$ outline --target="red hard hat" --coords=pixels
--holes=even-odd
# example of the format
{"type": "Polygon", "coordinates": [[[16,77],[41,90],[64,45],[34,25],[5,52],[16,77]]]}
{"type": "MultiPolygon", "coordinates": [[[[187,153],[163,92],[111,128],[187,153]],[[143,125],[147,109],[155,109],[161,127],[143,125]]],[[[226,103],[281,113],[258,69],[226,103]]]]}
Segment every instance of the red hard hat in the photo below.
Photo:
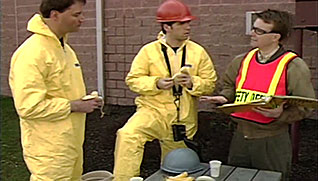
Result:
{"type": "Polygon", "coordinates": [[[161,4],[157,11],[157,22],[175,22],[173,21],[181,22],[188,21],[196,19],[196,17],[192,16],[190,11],[188,7],[180,1],[178,0],[166,0],[165,2],[161,4]]]}

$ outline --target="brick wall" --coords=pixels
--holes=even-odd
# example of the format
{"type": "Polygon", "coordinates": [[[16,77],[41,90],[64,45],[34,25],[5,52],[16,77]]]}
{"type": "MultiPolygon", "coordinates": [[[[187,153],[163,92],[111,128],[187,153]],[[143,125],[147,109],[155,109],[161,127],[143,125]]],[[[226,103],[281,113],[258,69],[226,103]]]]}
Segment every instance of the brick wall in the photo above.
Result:
{"type": "Polygon", "coordinates": [[[1,67],[0,65],[1,73],[1,94],[5,95],[9,95],[10,90],[8,86],[8,80],[7,82],[8,77],[9,61],[9,57],[11,56],[12,52],[16,47],[18,43],[17,42],[17,35],[16,31],[17,27],[16,21],[15,12],[16,11],[14,1],[8,0],[2,0],[1,3],[1,67]]]}
{"type": "Polygon", "coordinates": [[[312,81],[315,89],[316,95],[316,99],[318,96],[318,36],[317,32],[306,30],[304,30],[303,33],[304,33],[303,40],[303,59],[305,60],[309,67],[312,73],[312,81]]]}
{"type": "MultiPolygon", "coordinates": [[[[38,12],[39,5],[42,0],[1,0],[1,9],[2,13],[1,30],[1,95],[11,95],[8,83],[8,78],[10,59],[15,49],[31,34],[26,31],[27,22],[35,12],[38,12]]],[[[96,41],[95,4],[95,0],[88,0],[85,9],[84,15],[86,19],[79,32],[70,34],[69,38],[69,42],[75,50],[82,65],[84,67],[83,72],[88,91],[95,90],[97,86],[96,65],[96,41]]]]}
{"type": "MultiPolygon", "coordinates": [[[[160,30],[160,26],[155,21],[155,13],[158,6],[164,0],[104,0],[104,47],[105,89],[106,101],[108,104],[123,105],[133,105],[136,94],[131,92],[125,84],[124,79],[128,72],[132,61],[135,55],[144,44],[156,39],[157,34],[160,30]]],[[[211,56],[219,75],[222,76],[227,64],[233,59],[235,55],[246,52],[250,48],[249,43],[249,38],[245,33],[245,12],[263,10],[268,8],[285,10],[294,14],[295,10],[295,0],[184,0],[184,2],[190,6],[192,13],[199,18],[192,22],[192,30],[191,39],[203,45],[211,56]]],[[[22,42],[27,36],[25,29],[27,19],[36,11],[40,0],[26,0],[22,1],[14,0],[1,0],[2,9],[1,50],[1,94],[9,95],[9,90],[7,84],[7,77],[9,58],[16,46],[22,42]]],[[[75,49],[82,63],[86,83],[89,91],[96,89],[97,85],[96,66],[95,13],[95,0],[88,0],[85,10],[85,14],[86,20],[80,32],[72,34],[70,38],[70,43],[75,49]]],[[[313,83],[318,93],[317,52],[317,33],[310,31],[304,31],[304,47],[303,56],[312,71],[313,77],[313,83]]],[[[288,48],[293,49],[293,41],[291,39],[286,43],[288,48]]]]}
{"type": "MultiPolygon", "coordinates": [[[[107,79],[106,86],[107,103],[123,105],[132,105],[135,94],[131,92],[123,82],[123,79],[129,70],[129,67],[134,56],[142,46],[144,44],[155,39],[160,28],[155,21],[155,13],[158,6],[163,0],[122,0],[120,4],[115,0],[107,0],[105,6],[105,19],[106,35],[105,39],[106,45],[105,55],[106,65],[106,75],[107,79]]],[[[294,13],[295,11],[295,5],[294,1],[288,0],[282,0],[278,1],[274,0],[184,0],[190,7],[193,14],[198,17],[198,20],[192,22],[192,32],[191,39],[199,43],[205,47],[210,54],[214,62],[216,69],[221,77],[227,65],[235,55],[245,52],[250,49],[249,42],[249,38],[245,33],[245,11],[252,11],[263,10],[269,8],[285,10],[294,13]]],[[[317,34],[305,31],[304,36],[307,41],[305,45],[307,49],[304,52],[304,58],[309,65],[313,73],[313,81],[317,88],[317,65],[316,67],[317,53],[317,34]]],[[[287,42],[288,48],[293,48],[293,40],[287,42]]]]}

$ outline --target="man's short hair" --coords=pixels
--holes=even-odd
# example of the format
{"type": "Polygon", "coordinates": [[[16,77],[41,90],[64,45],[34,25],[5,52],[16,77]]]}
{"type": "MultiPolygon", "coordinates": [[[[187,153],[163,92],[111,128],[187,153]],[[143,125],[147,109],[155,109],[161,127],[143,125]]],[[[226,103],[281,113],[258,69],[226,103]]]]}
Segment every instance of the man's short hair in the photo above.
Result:
{"type": "Polygon", "coordinates": [[[55,10],[62,13],[63,12],[66,10],[76,2],[80,2],[84,4],[86,4],[86,0],[42,0],[40,7],[40,12],[44,18],[49,18],[52,10],[55,10]]]}
{"type": "Polygon", "coordinates": [[[281,36],[280,41],[281,41],[287,38],[289,35],[290,30],[292,25],[291,24],[291,16],[288,12],[275,10],[268,9],[259,13],[256,13],[256,17],[261,19],[266,23],[273,24],[273,27],[272,32],[275,32],[280,34],[281,36]]]}
{"type": "Polygon", "coordinates": [[[171,26],[175,23],[177,22],[162,22],[161,24],[161,28],[163,33],[166,34],[166,30],[164,28],[164,24],[168,24],[166,25],[171,26]]]}

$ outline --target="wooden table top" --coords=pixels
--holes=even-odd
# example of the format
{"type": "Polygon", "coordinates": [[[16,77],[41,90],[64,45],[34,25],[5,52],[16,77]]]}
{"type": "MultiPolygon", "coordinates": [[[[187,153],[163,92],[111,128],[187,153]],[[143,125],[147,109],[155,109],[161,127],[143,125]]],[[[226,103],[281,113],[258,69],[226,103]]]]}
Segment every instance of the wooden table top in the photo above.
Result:
{"type": "MultiPolygon", "coordinates": [[[[270,171],[254,169],[247,168],[237,167],[226,165],[222,165],[221,168],[220,176],[215,178],[216,177],[212,177],[217,181],[280,181],[282,176],[283,175],[279,172],[270,171]]],[[[144,180],[147,181],[164,181],[167,176],[176,176],[172,174],[170,174],[161,170],[159,170],[149,177],[144,180]]],[[[210,170],[208,166],[208,164],[206,164],[207,168],[195,173],[191,174],[188,175],[195,178],[204,175],[210,176],[210,170]]]]}

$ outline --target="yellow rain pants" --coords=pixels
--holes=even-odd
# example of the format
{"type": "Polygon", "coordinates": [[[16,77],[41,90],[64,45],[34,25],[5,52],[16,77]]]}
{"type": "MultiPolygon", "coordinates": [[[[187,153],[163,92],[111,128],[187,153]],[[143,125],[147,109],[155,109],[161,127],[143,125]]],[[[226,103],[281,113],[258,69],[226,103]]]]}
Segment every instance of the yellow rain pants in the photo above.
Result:
{"type": "Polygon", "coordinates": [[[165,42],[164,38],[161,33],[158,40],[144,46],[137,55],[134,60],[130,71],[126,78],[126,82],[130,89],[140,95],[135,101],[137,106],[137,111],[119,131],[118,129],[115,150],[114,181],[128,181],[131,177],[139,175],[140,169],[140,165],[143,159],[144,145],[147,141],[158,139],[161,147],[161,161],[167,153],[172,150],[178,148],[186,147],[183,141],[173,142],[172,124],[176,124],[177,112],[174,103],[175,98],[172,93],[172,90],[159,90],[156,86],[156,82],[161,78],[168,78],[169,74],[161,48],[161,43],[168,47],[167,52],[170,61],[179,61],[178,65],[171,64],[173,75],[180,69],[183,46],[186,46],[186,64],[191,64],[190,74],[193,84],[192,90],[184,88],[180,100],[180,122],[177,124],[182,124],[186,126],[186,134],[189,139],[192,139],[197,130],[197,97],[205,94],[209,94],[214,90],[216,78],[216,74],[213,66],[212,61],[204,49],[199,45],[189,40],[185,41],[176,54],[165,42]]]}

